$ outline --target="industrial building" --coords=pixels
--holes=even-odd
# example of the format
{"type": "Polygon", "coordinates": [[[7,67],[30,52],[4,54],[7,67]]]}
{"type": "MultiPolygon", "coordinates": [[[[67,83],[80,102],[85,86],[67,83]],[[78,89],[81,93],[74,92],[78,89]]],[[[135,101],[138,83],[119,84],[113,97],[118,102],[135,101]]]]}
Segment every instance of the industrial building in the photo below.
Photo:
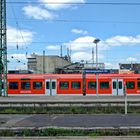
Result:
{"type": "MultiPolygon", "coordinates": [[[[70,57],[64,56],[66,57],[61,57],[56,55],[46,56],[47,55],[42,55],[32,54],[28,59],[27,65],[28,69],[28,71],[31,71],[36,74],[52,74],[54,73],[59,74],[63,74],[68,73],[66,74],[75,73],[82,73],[83,71],[83,69],[96,69],[96,63],[79,63],[81,62],[72,63],[69,58],[70,57]]],[[[103,63],[98,63],[98,69],[105,69],[105,64],[103,63]]],[[[110,73],[119,73],[119,70],[113,69],[109,69],[110,73]]]]}
{"type": "Polygon", "coordinates": [[[120,71],[120,73],[140,73],[140,63],[119,63],[120,71]]]}
{"type": "Polygon", "coordinates": [[[43,74],[47,73],[46,74],[56,73],[56,69],[59,68],[63,67],[67,65],[70,65],[71,63],[67,56],[63,57],[62,57],[55,55],[48,56],[44,55],[31,54],[31,55],[28,59],[27,66],[28,70],[33,71],[33,73],[38,73],[40,74],[45,73],[43,74]]]}
{"type": "MultiPolygon", "coordinates": [[[[83,69],[96,69],[96,64],[90,63],[85,63],[75,62],[77,63],[72,63],[69,65],[67,65],[63,67],[58,67],[56,70],[56,72],[60,74],[63,73],[68,73],[66,74],[75,73],[82,73],[83,71],[83,69]]],[[[104,63],[98,63],[98,68],[101,69],[105,69],[105,67],[104,63]]]]}

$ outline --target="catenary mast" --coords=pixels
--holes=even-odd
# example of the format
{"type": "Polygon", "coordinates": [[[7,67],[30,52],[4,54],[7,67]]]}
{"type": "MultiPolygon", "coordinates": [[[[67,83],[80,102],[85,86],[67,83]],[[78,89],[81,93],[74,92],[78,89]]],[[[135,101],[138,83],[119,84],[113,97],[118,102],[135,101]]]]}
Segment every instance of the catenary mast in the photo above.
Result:
{"type": "Polygon", "coordinates": [[[7,45],[6,30],[6,0],[0,0],[0,96],[3,95],[3,96],[7,96],[7,45]]]}

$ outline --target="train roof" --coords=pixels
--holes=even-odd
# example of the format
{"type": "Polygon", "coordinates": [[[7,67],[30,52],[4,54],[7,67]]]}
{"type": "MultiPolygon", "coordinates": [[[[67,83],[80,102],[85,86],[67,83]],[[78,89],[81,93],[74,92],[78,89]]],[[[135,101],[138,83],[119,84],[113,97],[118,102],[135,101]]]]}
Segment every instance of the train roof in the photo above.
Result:
{"type": "MultiPolygon", "coordinates": [[[[70,79],[78,78],[82,78],[82,74],[9,74],[7,75],[8,79],[63,79],[61,78],[65,79],[69,78],[70,79]]],[[[140,78],[140,74],[99,74],[99,77],[102,78],[114,78],[112,77],[117,78],[121,78],[125,77],[130,78],[140,78]]],[[[94,74],[86,74],[86,78],[94,78],[97,76],[94,74]]]]}

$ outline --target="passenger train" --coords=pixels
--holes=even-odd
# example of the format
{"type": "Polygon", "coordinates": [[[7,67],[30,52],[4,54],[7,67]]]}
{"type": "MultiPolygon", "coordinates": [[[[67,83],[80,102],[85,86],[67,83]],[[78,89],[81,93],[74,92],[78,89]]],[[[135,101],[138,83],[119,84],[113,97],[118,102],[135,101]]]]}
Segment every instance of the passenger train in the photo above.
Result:
{"type": "Polygon", "coordinates": [[[85,78],[84,78],[82,74],[9,74],[8,77],[8,96],[14,96],[25,95],[32,96],[37,95],[42,96],[40,95],[46,96],[67,95],[65,96],[72,95],[101,95],[111,95],[115,96],[124,95],[125,92],[129,95],[140,95],[140,74],[99,74],[98,77],[94,74],[87,74],[85,78]]]}

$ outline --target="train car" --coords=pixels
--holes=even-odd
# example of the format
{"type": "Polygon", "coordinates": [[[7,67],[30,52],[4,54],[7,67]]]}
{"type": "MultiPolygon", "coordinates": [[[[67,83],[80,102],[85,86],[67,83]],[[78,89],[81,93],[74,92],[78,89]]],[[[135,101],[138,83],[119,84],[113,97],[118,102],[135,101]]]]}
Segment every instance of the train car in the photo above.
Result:
{"type": "Polygon", "coordinates": [[[120,96],[124,95],[124,91],[129,95],[140,95],[140,74],[99,74],[98,76],[93,74],[87,74],[84,78],[82,74],[9,74],[8,77],[8,95],[11,96],[20,96],[18,95],[27,96],[33,96],[37,95],[42,96],[46,96],[67,95],[95,95],[120,96]]]}
{"type": "Polygon", "coordinates": [[[45,91],[45,83],[43,77],[43,75],[38,75],[30,74],[32,75],[28,74],[26,75],[20,74],[22,75],[18,74],[13,74],[15,75],[9,74],[8,77],[8,95],[16,95],[14,96],[19,95],[44,95],[45,91]]]}

